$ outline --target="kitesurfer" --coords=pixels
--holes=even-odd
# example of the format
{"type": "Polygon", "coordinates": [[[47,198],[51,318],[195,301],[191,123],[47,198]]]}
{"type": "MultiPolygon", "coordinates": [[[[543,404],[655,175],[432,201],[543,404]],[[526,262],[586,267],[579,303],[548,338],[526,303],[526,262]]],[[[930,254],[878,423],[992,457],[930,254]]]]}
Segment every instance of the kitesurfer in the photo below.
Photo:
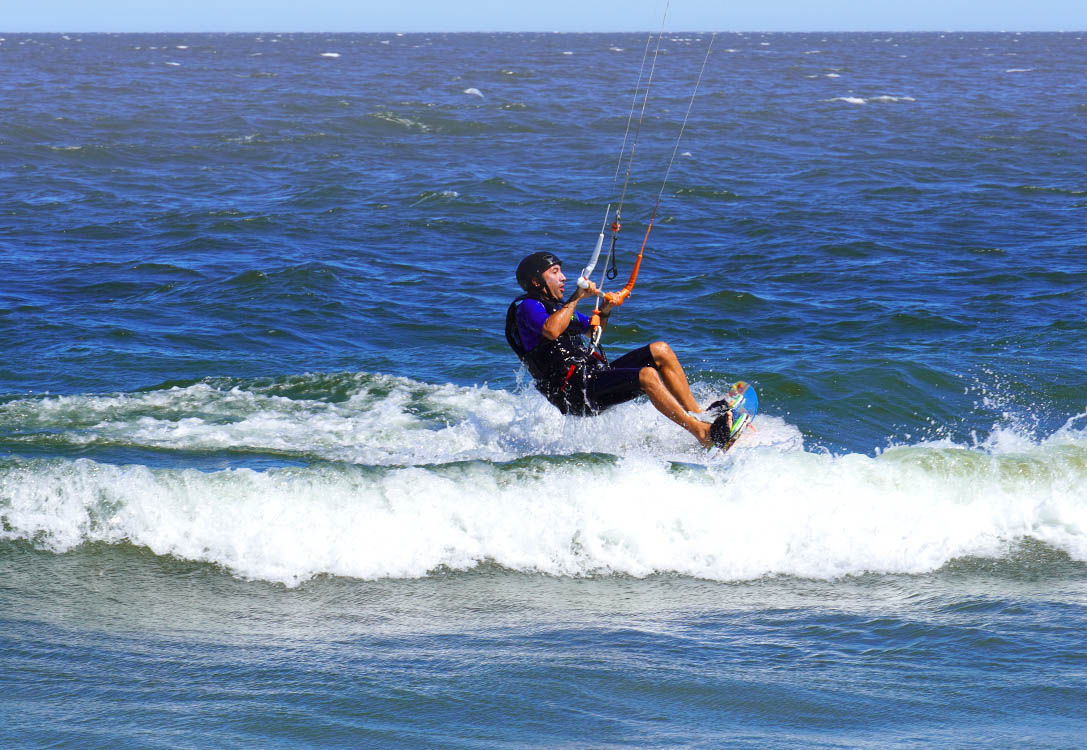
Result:
{"type": "MultiPolygon", "coordinates": [[[[610,407],[633,399],[644,393],[657,410],[692,434],[705,447],[712,447],[709,424],[692,415],[703,412],[691,394],[687,377],[673,350],[666,342],[656,341],[608,362],[588,346],[584,335],[589,329],[591,319],[575,310],[578,303],[597,294],[596,286],[590,280],[585,287],[578,286],[569,300],[563,301],[566,278],[562,271],[562,261],[551,252],[538,252],[525,257],[517,267],[516,278],[525,293],[513,301],[506,314],[506,336],[509,344],[533,376],[537,389],[564,414],[583,416],[595,415],[610,407]]],[[[605,300],[599,310],[601,326],[605,327],[613,305],[605,300]]]]}

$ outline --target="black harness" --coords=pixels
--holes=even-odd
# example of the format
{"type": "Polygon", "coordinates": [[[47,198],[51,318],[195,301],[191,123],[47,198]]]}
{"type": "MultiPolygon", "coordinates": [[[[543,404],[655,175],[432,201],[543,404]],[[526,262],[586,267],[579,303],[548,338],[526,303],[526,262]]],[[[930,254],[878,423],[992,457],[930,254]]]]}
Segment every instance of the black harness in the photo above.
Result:
{"type": "Polygon", "coordinates": [[[518,331],[517,314],[520,304],[528,299],[539,301],[550,316],[561,307],[562,303],[535,291],[518,297],[509,306],[506,317],[506,339],[510,346],[532,375],[538,390],[563,413],[582,412],[586,409],[585,396],[586,372],[607,366],[607,359],[589,349],[581,332],[574,322],[573,315],[566,329],[554,341],[542,335],[539,344],[529,351],[524,348],[518,331]]]}

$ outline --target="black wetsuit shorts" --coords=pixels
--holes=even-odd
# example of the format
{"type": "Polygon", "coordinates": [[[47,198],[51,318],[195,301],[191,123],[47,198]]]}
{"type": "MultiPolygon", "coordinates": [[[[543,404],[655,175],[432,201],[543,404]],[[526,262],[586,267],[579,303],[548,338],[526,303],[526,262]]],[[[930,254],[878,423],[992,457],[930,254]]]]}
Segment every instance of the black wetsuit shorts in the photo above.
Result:
{"type": "Polygon", "coordinates": [[[623,355],[606,366],[588,370],[580,383],[572,382],[562,395],[563,404],[556,404],[564,413],[583,416],[597,414],[611,407],[634,399],[643,394],[640,382],[640,372],[643,367],[655,367],[650,345],[646,345],[623,355]]]}

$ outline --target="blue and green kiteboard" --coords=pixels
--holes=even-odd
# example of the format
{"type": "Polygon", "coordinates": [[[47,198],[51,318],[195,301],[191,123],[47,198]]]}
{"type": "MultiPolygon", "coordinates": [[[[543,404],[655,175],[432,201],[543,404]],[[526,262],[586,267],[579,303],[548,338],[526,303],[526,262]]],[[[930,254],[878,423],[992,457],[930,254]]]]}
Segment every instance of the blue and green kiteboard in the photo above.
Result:
{"type": "Polygon", "coordinates": [[[712,412],[721,412],[711,424],[710,437],[715,445],[726,451],[734,444],[757,414],[758,408],[758,398],[755,389],[742,380],[733,384],[725,397],[711,404],[707,411],[712,412]],[[732,422],[730,430],[726,411],[732,411],[732,422]]]}

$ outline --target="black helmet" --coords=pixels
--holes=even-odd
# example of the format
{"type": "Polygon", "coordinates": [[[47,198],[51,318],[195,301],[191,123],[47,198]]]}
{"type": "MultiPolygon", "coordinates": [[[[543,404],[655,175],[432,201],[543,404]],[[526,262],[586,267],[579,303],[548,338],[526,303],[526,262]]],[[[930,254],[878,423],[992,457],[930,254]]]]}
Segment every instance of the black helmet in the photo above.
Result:
{"type": "Polygon", "coordinates": [[[526,292],[532,292],[532,281],[553,265],[562,265],[562,261],[557,256],[550,252],[538,252],[526,256],[519,264],[516,271],[516,280],[526,292]]]}

